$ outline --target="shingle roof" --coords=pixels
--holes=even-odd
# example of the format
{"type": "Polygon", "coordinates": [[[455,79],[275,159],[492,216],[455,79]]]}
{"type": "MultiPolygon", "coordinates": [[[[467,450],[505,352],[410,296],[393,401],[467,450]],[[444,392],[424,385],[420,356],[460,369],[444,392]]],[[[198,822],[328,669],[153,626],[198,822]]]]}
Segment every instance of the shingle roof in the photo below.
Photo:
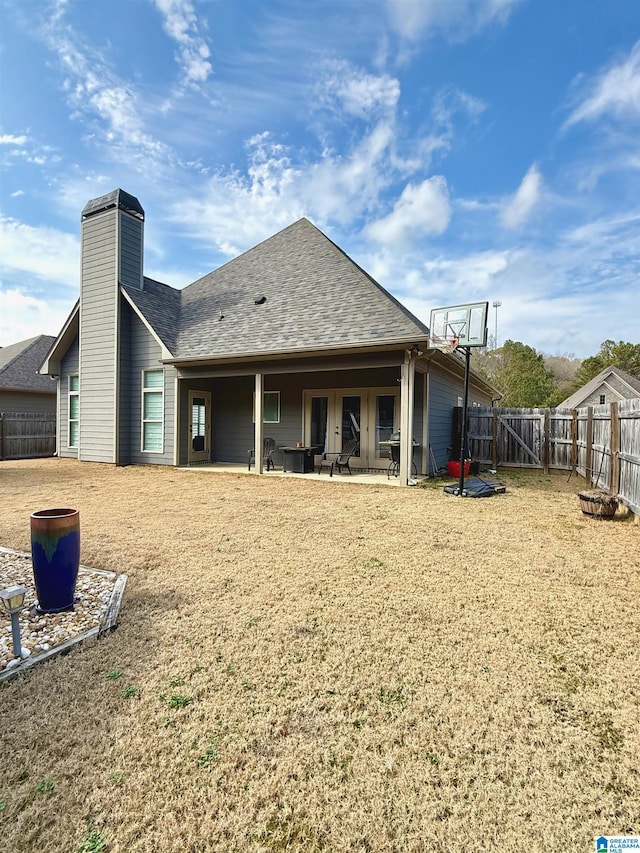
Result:
{"type": "Polygon", "coordinates": [[[124,287],[127,293],[138,308],[151,325],[162,342],[171,353],[175,353],[180,316],[181,291],[151,279],[144,277],[144,290],[128,287],[124,287]]]}
{"type": "Polygon", "coordinates": [[[220,268],[188,286],[181,292],[181,314],[175,357],[180,358],[198,358],[372,345],[425,338],[428,332],[426,327],[308,220],[303,218],[220,268]]]}
{"type": "Polygon", "coordinates": [[[38,371],[55,340],[52,336],[40,335],[32,338],[9,345],[0,349],[0,388],[7,389],[25,391],[56,393],[56,383],[45,375],[40,375],[38,371]]]}
{"type": "Polygon", "coordinates": [[[629,398],[636,396],[640,397],[640,381],[625,371],[613,366],[609,366],[602,371],[587,383],[558,405],[561,407],[572,408],[578,408],[580,403],[596,391],[607,379],[613,376],[630,386],[631,392],[629,398]]]}

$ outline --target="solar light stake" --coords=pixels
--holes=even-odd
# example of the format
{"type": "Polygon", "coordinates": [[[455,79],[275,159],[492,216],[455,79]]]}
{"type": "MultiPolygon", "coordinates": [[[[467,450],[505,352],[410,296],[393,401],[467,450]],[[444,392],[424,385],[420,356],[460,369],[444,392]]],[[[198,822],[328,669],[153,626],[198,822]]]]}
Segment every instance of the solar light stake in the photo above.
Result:
{"type": "Polygon", "coordinates": [[[0,603],[3,610],[11,616],[13,649],[14,656],[18,658],[22,657],[21,639],[20,635],[19,614],[23,607],[25,596],[27,589],[20,586],[13,586],[0,591],[0,603]]]}

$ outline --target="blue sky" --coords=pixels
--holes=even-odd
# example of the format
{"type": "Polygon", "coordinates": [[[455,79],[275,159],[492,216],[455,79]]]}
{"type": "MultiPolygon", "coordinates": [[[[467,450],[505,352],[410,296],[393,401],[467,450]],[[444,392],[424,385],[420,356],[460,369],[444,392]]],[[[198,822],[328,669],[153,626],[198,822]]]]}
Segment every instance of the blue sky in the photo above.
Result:
{"type": "MultiPolygon", "coordinates": [[[[640,342],[640,2],[634,0],[145,0],[0,0],[0,87],[1,238],[0,346],[40,333],[57,334],[78,295],[80,211],[87,201],[119,186],[138,197],[145,210],[145,273],[180,288],[305,215],[426,323],[432,308],[474,301],[498,301],[498,341],[517,339],[547,354],[594,355],[605,339],[640,342]]],[[[490,307],[489,332],[494,335],[496,311],[490,307]]]]}

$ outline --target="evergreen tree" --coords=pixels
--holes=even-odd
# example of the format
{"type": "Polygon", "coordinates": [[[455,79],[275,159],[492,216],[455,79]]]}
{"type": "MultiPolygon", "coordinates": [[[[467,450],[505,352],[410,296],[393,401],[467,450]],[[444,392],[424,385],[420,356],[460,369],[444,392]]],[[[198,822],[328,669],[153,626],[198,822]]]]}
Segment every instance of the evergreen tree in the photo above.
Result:
{"type": "Polygon", "coordinates": [[[607,340],[601,344],[600,352],[594,356],[585,359],[576,373],[574,384],[574,390],[583,386],[607,367],[614,366],[640,379],[640,344],[633,344],[628,342],[607,340]]]}
{"type": "Polygon", "coordinates": [[[503,396],[498,405],[506,407],[541,407],[551,405],[559,400],[557,386],[552,372],[546,368],[543,355],[523,343],[507,340],[501,348],[480,354],[474,359],[473,368],[502,392],[503,396]]]}

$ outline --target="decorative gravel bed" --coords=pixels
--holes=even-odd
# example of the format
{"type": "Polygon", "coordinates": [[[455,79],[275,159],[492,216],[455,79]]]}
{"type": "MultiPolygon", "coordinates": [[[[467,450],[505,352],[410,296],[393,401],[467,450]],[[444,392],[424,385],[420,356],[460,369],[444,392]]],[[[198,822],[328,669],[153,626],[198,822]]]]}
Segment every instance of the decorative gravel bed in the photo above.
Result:
{"type": "MultiPolygon", "coordinates": [[[[25,586],[28,591],[25,598],[25,606],[20,615],[21,641],[24,658],[35,658],[101,625],[107,611],[118,576],[114,573],[94,570],[81,566],[79,570],[76,591],[76,601],[73,609],[62,613],[52,614],[40,614],[36,608],[37,600],[30,555],[0,548],[0,589],[16,585],[25,586]]],[[[20,665],[20,659],[14,657],[10,616],[2,613],[0,617],[0,672],[20,665]]]]}

